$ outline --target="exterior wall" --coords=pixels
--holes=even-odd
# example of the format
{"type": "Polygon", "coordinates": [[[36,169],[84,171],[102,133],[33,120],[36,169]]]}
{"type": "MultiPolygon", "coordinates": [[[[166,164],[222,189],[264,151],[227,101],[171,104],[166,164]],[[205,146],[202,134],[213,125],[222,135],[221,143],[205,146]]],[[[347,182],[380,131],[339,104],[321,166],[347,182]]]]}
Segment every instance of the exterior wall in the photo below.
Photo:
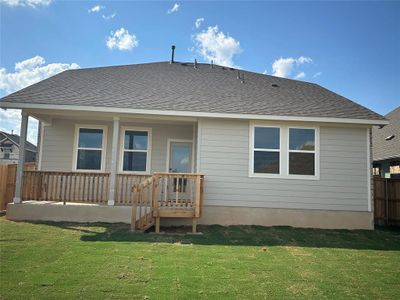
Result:
{"type": "MultiPolygon", "coordinates": [[[[370,185],[368,181],[367,164],[368,166],[367,133],[366,128],[348,127],[337,127],[325,125],[319,126],[320,138],[320,178],[316,180],[249,177],[249,121],[229,120],[203,119],[199,122],[199,146],[200,154],[199,158],[200,172],[205,173],[205,206],[223,206],[265,208],[305,209],[324,210],[369,211],[369,193],[370,185]]],[[[297,123],[293,126],[307,125],[297,123]]]]}
{"type": "MultiPolygon", "coordinates": [[[[107,173],[110,169],[111,157],[112,130],[112,122],[98,121],[88,121],[61,119],[53,119],[51,126],[44,126],[43,136],[41,170],[48,171],[71,171],[74,152],[75,124],[94,125],[103,125],[107,126],[106,159],[105,170],[107,173]]],[[[141,127],[152,128],[151,171],[152,172],[159,171],[166,172],[167,148],[168,139],[182,139],[193,140],[193,127],[191,124],[185,125],[165,124],[125,122],[121,122],[119,126],[141,127]]],[[[118,144],[120,143],[120,139],[118,139],[118,144]]],[[[118,157],[120,152],[118,148],[118,157]]],[[[117,164],[119,167],[119,160],[117,164]]]]}
{"type": "Polygon", "coordinates": [[[19,147],[17,147],[14,143],[11,148],[12,150],[8,159],[3,157],[5,156],[5,152],[1,151],[0,152],[0,164],[11,164],[18,163],[19,151],[19,147]]]}
{"type": "MultiPolygon", "coordinates": [[[[4,151],[0,151],[0,164],[16,164],[18,163],[19,153],[19,147],[17,147],[14,143],[11,148],[12,148],[12,152],[10,154],[9,158],[4,158],[5,154],[4,151]]],[[[36,153],[31,151],[25,151],[25,162],[35,162],[36,160],[36,153]]]]}

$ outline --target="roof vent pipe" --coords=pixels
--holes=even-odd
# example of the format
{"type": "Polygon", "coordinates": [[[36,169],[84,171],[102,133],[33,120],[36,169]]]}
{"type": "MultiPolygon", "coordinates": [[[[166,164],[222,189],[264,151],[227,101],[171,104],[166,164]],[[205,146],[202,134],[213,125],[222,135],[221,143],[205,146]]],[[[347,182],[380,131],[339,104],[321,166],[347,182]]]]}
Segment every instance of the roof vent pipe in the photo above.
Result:
{"type": "Polygon", "coordinates": [[[241,79],[240,72],[238,69],[237,75],[237,79],[241,79]]]}
{"type": "Polygon", "coordinates": [[[194,63],[194,67],[196,70],[197,66],[197,59],[195,59],[194,63]]]}
{"type": "Polygon", "coordinates": [[[210,67],[213,68],[214,62],[215,61],[211,60],[210,67]]]}
{"type": "Polygon", "coordinates": [[[174,63],[174,59],[175,45],[172,45],[171,48],[172,52],[171,50],[171,59],[170,64],[173,64],[174,63]]]}

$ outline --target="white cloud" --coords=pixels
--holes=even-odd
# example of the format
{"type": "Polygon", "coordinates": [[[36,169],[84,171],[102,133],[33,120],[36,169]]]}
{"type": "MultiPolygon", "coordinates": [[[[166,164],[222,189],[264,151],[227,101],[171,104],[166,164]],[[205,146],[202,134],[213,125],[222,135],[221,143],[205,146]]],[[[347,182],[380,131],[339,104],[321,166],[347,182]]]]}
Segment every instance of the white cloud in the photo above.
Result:
{"type": "Polygon", "coordinates": [[[138,46],[138,40],[134,34],[129,34],[128,30],[124,29],[126,28],[121,27],[121,28],[114,32],[111,32],[110,36],[107,39],[106,46],[110,49],[126,50],[130,50],[138,46]]]}
{"type": "Polygon", "coordinates": [[[101,5],[100,5],[96,5],[94,6],[87,11],[90,13],[97,13],[104,9],[106,7],[101,5]]]}
{"type": "Polygon", "coordinates": [[[52,0],[0,0],[0,3],[4,3],[4,4],[12,7],[23,6],[29,6],[34,8],[36,7],[43,6],[47,6],[51,4],[52,0]]]}
{"type": "Polygon", "coordinates": [[[314,74],[313,77],[314,78],[316,78],[322,75],[322,72],[318,72],[314,74]]]}
{"type": "Polygon", "coordinates": [[[312,62],[312,59],[309,57],[300,56],[299,58],[294,58],[290,57],[286,58],[282,58],[282,57],[274,61],[272,65],[272,75],[280,77],[288,77],[292,74],[293,70],[303,64],[310,63],[312,62]]]}
{"type": "Polygon", "coordinates": [[[237,55],[242,51],[240,47],[240,42],[235,39],[227,34],[225,34],[221,31],[219,31],[218,26],[210,27],[205,30],[196,34],[194,38],[196,45],[196,50],[205,60],[209,62],[212,60],[217,64],[227,66],[235,66],[233,59],[237,55]]]}
{"type": "Polygon", "coordinates": [[[306,77],[306,74],[304,72],[300,72],[293,78],[297,79],[301,79],[306,77]]]}
{"type": "MultiPolygon", "coordinates": [[[[4,68],[0,68],[0,95],[5,95],[35,83],[46,78],[54,75],[65,70],[79,68],[79,65],[74,63],[70,64],[57,63],[47,64],[42,56],[36,56],[29,59],[16,63],[14,72],[9,72],[4,68]]],[[[0,109],[0,130],[10,132],[14,129],[14,133],[19,134],[20,126],[20,110],[15,110],[11,109],[7,110],[0,109]]],[[[28,127],[28,140],[36,145],[38,121],[30,117],[28,127]]]]}
{"type": "Polygon", "coordinates": [[[195,26],[197,29],[201,26],[205,19],[203,18],[197,18],[195,22],[195,26]]]}
{"type": "Polygon", "coordinates": [[[269,71],[265,70],[261,73],[265,75],[269,73],[267,72],[269,71]]]}
{"type": "Polygon", "coordinates": [[[107,21],[114,18],[116,15],[115,11],[113,14],[109,15],[104,15],[103,13],[102,18],[107,21]]]}
{"type": "Polygon", "coordinates": [[[171,8],[167,10],[167,14],[170,14],[178,11],[180,6],[179,4],[175,3],[172,8],[171,8]]]}
{"type": "Polygon", "coordinates": [[[7,94],[23,88],[27,86],[66,70],[80,68],[76,63],[69,64],[61,63],[56,63],[46,64],[45,59],[40,56],[36,56],[29,59],[16,63],[14,72],[9,72],[4,68],[0,68],[0,94],[7,94]]]}

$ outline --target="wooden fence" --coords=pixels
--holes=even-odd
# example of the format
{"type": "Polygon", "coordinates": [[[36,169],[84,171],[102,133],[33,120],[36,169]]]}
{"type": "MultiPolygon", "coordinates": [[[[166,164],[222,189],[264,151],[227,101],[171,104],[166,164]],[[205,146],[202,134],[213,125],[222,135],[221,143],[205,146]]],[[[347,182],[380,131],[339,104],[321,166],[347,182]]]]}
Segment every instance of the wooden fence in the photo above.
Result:
{"type": "MultiPolygon", "coordinates": [[[[17,164],[5,164],[0,166],[0,211],[6,209],[7,203],[12,203],[15,192],[15,188],[16,174],[17,164]]],[[[25,170],[36,170],[36,163],[25,163],[25,170]]]]}
{"type": "Polygon", "coordinates": [[[400,226],[400,179],[391,179],[383,178],[376,176],[374,178],[374,218],[375,224],[379,225],[394,226],[400,226]]]}

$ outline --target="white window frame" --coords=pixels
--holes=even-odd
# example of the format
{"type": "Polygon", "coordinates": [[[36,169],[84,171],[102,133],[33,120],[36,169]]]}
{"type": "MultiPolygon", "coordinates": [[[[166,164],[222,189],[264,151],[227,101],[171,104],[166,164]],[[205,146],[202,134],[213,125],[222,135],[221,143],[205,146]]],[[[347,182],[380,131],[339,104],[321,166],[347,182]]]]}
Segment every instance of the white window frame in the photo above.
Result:
{"type": "Polygon", "coordinates": [[[121,126],[120,141],[120,147],[119,172],[123,174],[130,174],[147,175],[151,174],[151,161],[152,139],[152,128],[144,127],[121,126]],[[124,171],[123,168],[124,153],[125,151],[132,152],[145,152],[147,153],[146,160],[146,171],[124,171]],[[148,136],[147,146],[147,150],[139,150],[129,149],[127,150],[124,148],[125,134],[126,131],[143,131],[147,132],[148,136]]]}
{"type": "Polygon", "coordinates": [[[82,124],[81,124],[76,124],[75,126],[74,143],[73,154],[72,171],[77,172],[91,172],[100,173],[105,171],[106,148],[107,142],[107,135],[108,127],[105,125],[82,124]],[[77,169],[77,162],[78,150],[101,150],[101,166],[100,170],[94,169],[95,170],[87,169],[77,169]],[[99,129],[103,130],[102,148],[89,148],[79,147],[79,133],[80,129],[99,129]]]}
{"type": "MultiPolygon", "coordinates": [[[[271,122],[249,121],[249,162],[248,177],[263,178],[288,179],[303,180],[320,180],[320,130],[319,126],[311,126],[295,123],[292,125],[283,124],[279,122],[271,122]],[[315,129],[315,148],[314,152],[315,160],[315,175],[305,175],[289,174],[289,128],[310,129],[315,129]],[[256,127],[261,127],[280,128],[280,174],[258,173],[254,173],[254,151],[260,150],[271,151],[277,150],[275,149],[260,149],[254,148],[254,135],[256,127]]],[[[308,153],[312,151],[304,151],[308,153]]]]}
{"type": "Polygon", "coordinates": [[[251,124],[250,129],[250,154],[249,169],[250,173],[249,176],[254,177],[274,178],[281,177],[282,173],[282,127],[277,125],[269,125],[255,124],[251,124]],[[254,151],[271,152],[279,152],[279,173],[254,173],[254,151]],[[279,129],[279,149],[256,148],[255,147],[255,128],[275,128],[279,129]]]}
{"type": "Polygon", "coordinates": [[[319,179],[319,128],[317,127],[303,126],[288,126],[287,129],[287,168],[286,172],[288,177],[290,178],[307,179],[319,179]],[[289,170],[290,166],[290,161],[289,157],[290,153],[305,153],[314,154],[314,175],[312,175],[290,174],[289,170]],[[314,138],[314,142],[315,146],[314,145],[314,150],[290,150],[290,129],[307,129],[314,130],[314,134],[315,134],[314,138]]]}

